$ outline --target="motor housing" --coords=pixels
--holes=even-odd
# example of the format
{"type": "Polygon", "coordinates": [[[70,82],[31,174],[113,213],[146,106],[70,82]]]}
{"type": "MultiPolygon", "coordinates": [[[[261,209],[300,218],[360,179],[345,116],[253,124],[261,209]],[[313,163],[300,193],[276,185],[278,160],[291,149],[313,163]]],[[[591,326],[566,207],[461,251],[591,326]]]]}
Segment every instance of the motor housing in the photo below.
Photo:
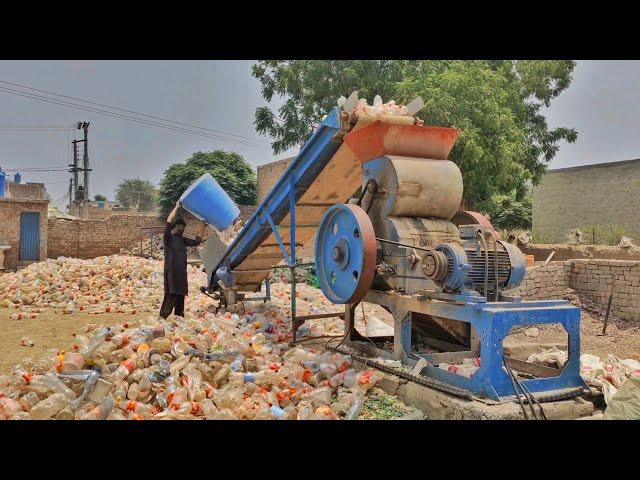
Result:
{"type": "Polygon", "coordinates": [[[439,244],[434,251],[425,253],[422,258],[421,265],[424,274],[447,291],[454,292],[464,290],[475,290],[485,295],[496,292],[496,270],[497,272],[497,290],[516,288],[522,282],[525,272],[525,262],[523,253],[516,247],[506,242],[494,240],[487,232],[487,228],[480,225],[460,226],[461,243],[451,242],[439,244]]]}

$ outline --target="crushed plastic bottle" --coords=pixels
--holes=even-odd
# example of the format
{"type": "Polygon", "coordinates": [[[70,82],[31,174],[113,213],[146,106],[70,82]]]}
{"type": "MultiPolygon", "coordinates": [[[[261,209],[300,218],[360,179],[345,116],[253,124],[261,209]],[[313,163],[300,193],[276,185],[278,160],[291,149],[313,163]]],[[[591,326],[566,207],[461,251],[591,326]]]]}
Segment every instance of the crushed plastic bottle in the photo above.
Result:
{"type": "MultiPolygon", "coordinates": [[[[122,321],[107,325],[92,322],[79,329],[72,344],[46,351],[42,358],[23,362],[8,375],[0,377],[0,418],[96,419],[124,420],[167,419],[235,420],[240,419],[337,419],[346,416],[356,394],[363,394],[380,379],[372,372],[354,370],[350,357],[304,344],[290,348],[291,331],[287,308],[290,297],[285,285],[272,287],[273,301],[268,303],[247,303],[244,313],[217,313],[206,296],[195,293],[186,299],[185,317],[157,318],[157,309],[162,298],[162,284],[152,282],[152,274],[162,268],[160,262],[114,256],[90,260],[60,259],[43,262],[14,274],[0,275],[0,306],[21,309],[39,308],[39,299],[62,315],[72,312],[123,312],[122,321]],[[146,316],[139,313],[153,310],[153,315],[146,316]]],[[[298,304],[301,311],[328,311],[330,304],[311,286],[299,284],[298,304]]],[[[343,328],[341,320],[309,321],[307,326],[312,335],[339,334],[343,328]]],[[[189,267],[189,282],[197,285],[206,281],[206,273],[189,267]]]]}

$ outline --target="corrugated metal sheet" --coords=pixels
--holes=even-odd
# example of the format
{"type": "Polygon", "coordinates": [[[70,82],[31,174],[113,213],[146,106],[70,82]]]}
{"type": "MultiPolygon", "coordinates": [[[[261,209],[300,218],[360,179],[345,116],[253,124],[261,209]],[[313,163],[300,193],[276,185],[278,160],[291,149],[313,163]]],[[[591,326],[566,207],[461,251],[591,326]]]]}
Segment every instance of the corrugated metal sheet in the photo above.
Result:
{"type": "Polygon", "coordinates": [[[21,212],[20,223],[20,238],[19,261],[35,261],[39,260],[40,240],[40,212],[21,212]]]}

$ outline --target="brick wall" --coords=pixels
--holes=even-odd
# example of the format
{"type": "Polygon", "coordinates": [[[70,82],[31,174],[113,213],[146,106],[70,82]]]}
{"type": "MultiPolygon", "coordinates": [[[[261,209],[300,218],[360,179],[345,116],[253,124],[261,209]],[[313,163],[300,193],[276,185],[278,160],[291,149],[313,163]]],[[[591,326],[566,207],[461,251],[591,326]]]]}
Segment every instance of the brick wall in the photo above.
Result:
{"type": "Polygon", "coordinates": [[[551,262],[545,266],[536,266],[527,268],[524,280],[520,286],[514,289],[504,292],[510,295],[517,295],[526,300],[553,299],[561,299],[566,289],[570,287],[570,271],[571,265],[567,262],[551,262]]]}
{"type": "MultiPolygon", "coordinates": [[[[557,242],[565,242],[571,229],[580,228],[585,237],[589,237],[592,227],[599,227],[605,231],[627,229],[632,235],[640,235],[640,223],[637,218],[640,207],[640,159],[552,170],[545,175],[541,183],[533,189],[533,235],[546,243],[557,242]]],[[[602,243],[602,240],[596,239],[596,243],[602,243]]]]}
{"type": "Polygon", "coordinates": [[[270,191],[278,180],[281,178],[283,173],[289,166],[295,157],[290,157],[263,165],[257,167],[257,173],[258,191],[257,193],[258,203],[260,203],[270,191]]]}
{"type": "Polygon", "coordinates": [[[119,253],[121,248],[127,248],[140,240],[140,227],[165,226],[156,216],[126,215],[113,215],[106,219],[70,220],[55,218],[49,219],[48,224],[49,233],[47,257],[52,258],[62,256],[82,258],[92,258],[119,253]]]}
{"type": "Polygon", "coordinates": [[[640,262],[636,261],[612,260],[597,260],[571,260],[571,286],[580,293],[593,299],[599,306],[606,308],[613,283],[615,282],[615,290],[612,303],[612,314],[622,319],[640,321],[640,262]]]}
{"type": "Polygon", "coordinates": [[[0,244],[8,244],[12,247],[5,254],[4,265],[6,269],[14,269],[18,266],[19,256],[20,234],[20,216],[21,212],[40,212],[40,260],[45,260],[47,253],[48,231],[47,217],[48,209],[48,201],[44,200],[34,200],[26,201],[24,200],[4,197],[0,199],[0,244]]]}
{"type": "Polygon", "coordinates": [[[575,259],[603,259],[626,260],[640,260],[640,247],[634,246],[627,248],[621,248],[616,246],[596,245],[551,244],[530,244],[520,249],[523,253],[533,255],[536,261],[545,261],[552,252],[554,252],[553,261],[559,261],[575,259]]]}
{"type": "Polygon", "coordinates": [[[7,196],[18,199],[25,199],[46,200],[46,191],[44,183],[22,183],[18,184],[11,182],[6,183],[7,191],[7,196]]]}
{"type": "Polygon", "coordinates": [[[598,259],[576,259],[562,262],[551,262],[546,266],[538,266],[527,268],[524,281],[518,288],[505,292],[509,295],[520,295],[525,300],[548,299],[561,299],[566,288],[571,288],[591,299],[602,308],[606,308],[614,280],[616,284],[611,313],[618,318],[640,322],[640,261],[633,261],[598,259]]]}
{"type": "MultiPolygon", "coordinates": [[[[88,219],[103,219],[108,218],[114,215],[141,216],[157,216],[158,212],[139,212],[135,210],[118,210],[102,208],[94,205],[88,205],[88,219]]],[[[76,204],[73,204],[69,210],[69,214],[77,217],[82,218],[83,207],[76,204]]]]}
{"type": "Polygon", "coordinates": [[[257,206],[249,205],[238,205],[238,206],[240,210],[240,217],[242,221],[242,222],[246,222],[251,216],[255,211],[257,208],[257,206]]]}

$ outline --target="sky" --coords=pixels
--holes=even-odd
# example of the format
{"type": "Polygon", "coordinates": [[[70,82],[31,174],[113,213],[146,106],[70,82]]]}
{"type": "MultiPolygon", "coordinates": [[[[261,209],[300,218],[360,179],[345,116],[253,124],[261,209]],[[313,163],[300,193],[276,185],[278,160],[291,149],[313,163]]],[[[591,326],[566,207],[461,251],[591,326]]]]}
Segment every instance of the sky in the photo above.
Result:
{"type": "MultiPolygon", "coordinates": [[[[70,140],[81,137],[81,131],[42,133],[18,133],[1,127],[5,125],[70,125],[82,121],[89,121],[89,149],[91,166],[90,195],[104,194],[111,200],[121,179],[138,177],[158,183],[169,166],[186,160],[193,152],[220,149],[239,152],[253,167],[294,154],[295,150],[274,156],[268,146],[269,139],[256,133],[253,123],[256,107],[265,105],[258,82],[251,74],[252,61],[0,61],[0,80],[15,83],[232,134],[251,145],[181,133],[19,96],[0,90],[0,167],[6,170],[67,165],[71,160],[70,140]]],[[[586,164],[626,160],[640,157],[640,141],[636,132],[640,107],[640,61],[578,61],[571,86],[557,98],[545,112],[550,127],[563,126],[578,130],[578,140],[573,144],[562,143],[549,168],[562,168],[586,164]]],[[[45,182],[52,199],[59,206],[64,206],[70,173],[62,171],[50,172],[23,172],[23,181],[45,182]]],[[[276,109],[280,103],[276,99],[271,106],[276,109]]],[[[0,89],[9,86],[0,82],[0,89]]]]}

